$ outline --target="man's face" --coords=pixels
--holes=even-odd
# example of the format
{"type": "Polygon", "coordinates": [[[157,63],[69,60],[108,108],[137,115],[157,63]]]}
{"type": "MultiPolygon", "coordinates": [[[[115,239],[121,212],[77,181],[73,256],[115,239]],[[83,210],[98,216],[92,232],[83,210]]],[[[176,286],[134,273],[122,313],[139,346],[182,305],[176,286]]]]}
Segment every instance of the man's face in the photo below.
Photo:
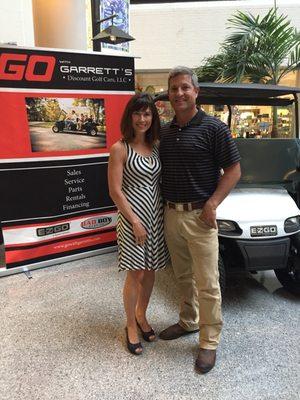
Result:
{"type": "Polygon", "coordinates": [[[191,76],[183,74],[174,77],[170,79],[168,92],[170,101],[173,108],[176,114],[185,113],[185,112],[194,110],[198,93],[198,88],[194,88],[192,81],[191,76]]]}

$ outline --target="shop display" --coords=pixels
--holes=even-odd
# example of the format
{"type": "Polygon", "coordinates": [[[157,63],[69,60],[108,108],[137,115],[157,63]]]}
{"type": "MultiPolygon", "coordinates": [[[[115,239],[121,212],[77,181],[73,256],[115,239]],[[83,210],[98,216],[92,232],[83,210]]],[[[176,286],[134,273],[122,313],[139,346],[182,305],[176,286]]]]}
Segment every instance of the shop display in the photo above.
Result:
{"type": "MultiPolygon", "coordinates": [[[[294,137],[292,119],[292,111],[290,106],[282,107],[260,106],[232,106],[232,119],[231,128],[233,137],[238,138],[272,138],[273,124],[276,127],[277,133],[276,137],[281,138],[290,138],[294,137]]],[[[227,123],[229,112],[227,106],[206,105],[202,106],[205,112],[218,118],[227,123]]]]}

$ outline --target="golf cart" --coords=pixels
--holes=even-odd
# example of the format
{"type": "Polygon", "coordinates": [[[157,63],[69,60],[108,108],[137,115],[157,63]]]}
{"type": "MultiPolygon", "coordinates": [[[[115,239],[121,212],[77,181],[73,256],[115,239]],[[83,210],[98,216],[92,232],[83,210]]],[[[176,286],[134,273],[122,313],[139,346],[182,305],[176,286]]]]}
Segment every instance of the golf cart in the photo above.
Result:
{"type": "MultiPolygon", "coordinates": [[[[238,272],[242,270],[254,273],[258,271],[273,269],[280,283],[289,291],[295,294],[300,294],[300,153],[298,95],[300,88],[254,84],[233,84],[199,83],[200,90],[197,102],[201,107],[210,109],[215,116],[220,116],[225,123],[225,117],[235,139],[242,158],[241,162],[242,176],[237,186],[220,205],[217,210],[217,218],[219,233],[219,264],[221,288],[223,292],[226,284],[226,272],[238,272]],[[273,130],[276,122],[277,130],[273,130]]],[[[166,108],[168,97],[166,92],[155,97],[158,110],[166,108]]]]}
{"type": "MultiPolygon", "coordinates": [[[[55,133],[78,133],[87,134],[95,137],[98,133],[98,127],[100,124],[96,122],[90,117],[85,119],[81,121],[78,116],[72,120],[68,120],[68,113],[62,109],[60,113],[58,121],[56,121],[52,127],[52,131],[55,133]]],[[[86,107],[77,107],[77,109],[80,109],[81,115],[86,111],[86,107]]]]}

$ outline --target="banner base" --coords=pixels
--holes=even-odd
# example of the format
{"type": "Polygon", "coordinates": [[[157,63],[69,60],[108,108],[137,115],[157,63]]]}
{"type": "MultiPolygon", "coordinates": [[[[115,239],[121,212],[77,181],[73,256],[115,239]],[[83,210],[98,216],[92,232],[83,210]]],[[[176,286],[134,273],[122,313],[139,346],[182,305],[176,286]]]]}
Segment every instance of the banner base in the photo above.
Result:
{"type": "Polygon", "coordinates": [[[29,264],[14,268],[8,269],[4,268],[0,268],[0,277],[6,276],[19,273],[25,273],[25,272],[37,269],[44,268],[49,266],[56,265],[84,258],[95,256],[102,254],[109,253],[117,251],[117,246],[112,246],[110,247],[104,248],[72,255],[45,261],[36,263],[29,264]]]}

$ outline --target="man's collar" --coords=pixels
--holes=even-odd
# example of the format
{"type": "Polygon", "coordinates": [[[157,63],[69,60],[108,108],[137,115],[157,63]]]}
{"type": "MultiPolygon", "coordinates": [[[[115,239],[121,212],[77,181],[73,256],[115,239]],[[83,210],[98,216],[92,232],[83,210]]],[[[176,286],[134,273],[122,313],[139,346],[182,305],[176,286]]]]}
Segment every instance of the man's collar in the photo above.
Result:
{"type": "MultiPolygon", "coordinates": [[[[206,115],[205,112],[199,109],[198,110],[198,111],[191,120],[184,125],[184,126],[197,125],[201,124],[204,117],[206,115]]],[[[175,115],[174,117],[170,124],[170,127],[177,126],[178,126],[177,120],[175,115]]]]}

